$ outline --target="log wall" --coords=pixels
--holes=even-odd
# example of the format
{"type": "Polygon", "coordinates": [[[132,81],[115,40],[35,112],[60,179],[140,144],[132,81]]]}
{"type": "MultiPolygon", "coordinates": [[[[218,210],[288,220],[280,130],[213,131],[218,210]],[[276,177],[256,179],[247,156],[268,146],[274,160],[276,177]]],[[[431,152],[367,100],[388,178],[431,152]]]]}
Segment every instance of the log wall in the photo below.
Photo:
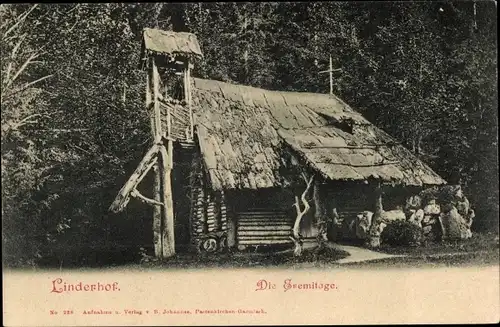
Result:
{"type": "MultiPolygon", "coordinates": [[[[274,189],[244,190],[230,192],[227,195],[228,199],[227,203],[230,206],[228,222],[228,242],[229,246],[237,246],[242,249],[248,246],[277,245],[293,245],[291,238],[293,225],[295,221],[296,215],[295,211],[292,205],[294,202],[294,190],[276,188],[274,189]]],[[[315,225],[314,213],[312,209],[303,219],[301,223],[301,234],[305,239],[314,239],[317,234],[317,229],[315,225]]]]}
{"type": "Polygon", "coordinates": [[[196,249],[198,248],[200,236],[208,232],[206,221],[205,188],[204,178],[201,165],[201,159],[198,153],[193,158],[190,179],[190,220],[189,218],[191,234],[191,248],[196,249]]]}
{"type": "Polygon", "coordinates": [[[290,237],[294,220],[286,211],[280,210],[272,210],[268,208],[250,208],[245,211],[237,212],[235,214],[237,230],[237,244],[246,246],[282,244],[292,244],[290,237]]]}
{"type": "Polygon", "coordinates": [[[228,218],[227,207],[223,191],[214,191],[206,187],[206,178],[203,172],[200,156],[198,152],[193,158],[190,185],[190,217],[191,239],[191,248],[196,251],[201,252],[205,251],[202,243],[212,237],[217,244],[217,250],[224,250],[227,246],[227,242],[228,218]]]}

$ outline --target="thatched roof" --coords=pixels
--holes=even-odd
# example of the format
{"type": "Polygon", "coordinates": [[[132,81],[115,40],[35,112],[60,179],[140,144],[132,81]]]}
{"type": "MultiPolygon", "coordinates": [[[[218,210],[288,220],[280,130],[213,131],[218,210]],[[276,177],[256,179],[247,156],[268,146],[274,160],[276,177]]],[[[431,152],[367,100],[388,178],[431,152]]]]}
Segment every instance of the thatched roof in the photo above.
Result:
{"type": "Polygon", "coordinates": [[[185,32],[179,32],[165,31],[157,29],[145,28],[143,31],[143,51],[150,51],[159,54],[195,56],[201,57],[202,53],[196,35],[185,32]]]}
{"type": "Polygon", "coordinates": [[[218,189],[249,188],[255,189],[282,185],[279,170],[281,163],[280,157],[284,146],[288,148],[324,177],[331,180],[356,181],[375,179],[390,183],[417,186],[446,184],[444,180],[389,135],[377,128],[337,97],[323,94],[270,91],[252,87],[230,84],[212,80],[194,79],[193,102],[199,142],[207,171],[213,188],[218,189]]]}

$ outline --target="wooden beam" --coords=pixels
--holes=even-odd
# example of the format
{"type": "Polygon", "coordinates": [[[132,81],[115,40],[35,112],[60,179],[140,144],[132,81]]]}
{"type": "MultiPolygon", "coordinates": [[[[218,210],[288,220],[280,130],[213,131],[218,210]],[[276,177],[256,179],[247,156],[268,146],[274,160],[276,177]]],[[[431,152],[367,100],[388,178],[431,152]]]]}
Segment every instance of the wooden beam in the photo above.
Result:
{"type": "Polygon", "coordinates": [[[152,60],[152,64],[153,86],[153,96],[154,108],[155,136],[155,142],[160,141],[162,133],[161,128],[161,115],[160,108],[159,93],[160,85],[158,68],[156,65],[155,60],[152,60]]]}
{"type": "MultiPolygon", "coordinates": [[[[167,258],[175,255],[175,240],[174,221],[173,200],[171,180],[171,174],[173,163],[173,143],[171,131],[172,125],[172,109],[175,107],[168,105],[170,106],[166,106],[167,111],[166,115],[167,122],[166,131],[162,134],[166,140],[168,149],[165,148],[165,141],[163,141],[160,149],[161,157],[161,178],[162,184],[161,201],[164,205],[162,213],[162,228],[161,232],[162,248],[162,257],[167,258]]],[[[164,82],[165,86],[164,91],[164,99],[169,99],[166,83],[164,82]]]]}
{"type": "Polygon", "coordinates": [[[374,212],[372,220],[372,223],[370,227],[370,232],[369,234],[370,238],[369,242],[371,247],[376,247],[380,246],[380,235],[379,228],[381,221],[383,212],[382,193],[381,183],[377,182],[375,186],[374,193],[375,202],[374,205],[374,212]]]}
{"type": "Polygon", "coordinates": [[[187,123],[187,122],[183,117],[176,113],[174,112],[176,111],[172,111],[171,114],[171,116],[175,117],[174,118],[182,123],[187,123]]]}
{"type": "MultiPolygon", "coordinates": [[[[149,86],[146,93],[147,99],[147,106],[149,109],[152,139],[157,141],[158,127],[162,127],[157,122],[157,109],[159,112],[159,98],[160,94],[158,91],[159,85],[158,76],[158,72],[155,61],[155,58],[149,58],[151,63],[147,78],[149,86]],[[153,90],[150,89],[152,85],[153,90]]],[[[154,251],[156,258],[161,258],[162,256],[161,224],[162,206],[153,206],[153,213],[152,222],[154,251]]],[[[154,201],[161,202],[161,179],[159,163],[157,161],[154,166],[154,175],[152,192],[154,201]]]]}
{"type": "Polygon", "coordinates": [[[319,148],[318,149],[324,148],[343,149],[375,149],[381,147],[390,147],[398,145],[395,143],[390,143],[388,144],[370,145],[350,146],[326,146],[317,145],[319,146],[314,145],[306,146],[302,146],[302,148],[311,149],[319,148]]]}
{"type": "MultiPolygon", "coordinates": [[[[162,242],[162,255],[164,259],[175,255],[175,245],[174,222],[173,200],[172,196],[171,175],[171,162],[172,152],[168,153],[165,146],[161,146],[160,151],[162,159],[162,165],[161,169],[162,175],[162,202],[164,203],[162,219],[162,230],[161,234],[162,242]]],[[[172,141],[169,140],[169,148],[172,141]]]]}
{"type": "Polygon", "coordinates": [[[316,164],[327,164],[343,166],[347,166],[357,168],[357,167],[361,168],[366,167],[375,167],[389,165],[397,164],[401,163],[399,161],[385,162],[378,163],[374,164],[358,165],[349,164],[349,163],[338,162],[318,161],[313,162],[316,164]]]}
{"type": "Polygon", "coordinates": [[[313,192],[313,196],[315,208],[315,213],[316,223],[318,231],[317,238],[318,247],[320,250],[324,248],[327,241],[328,241],[327,234],[327,222],[324,196],[322,193],[322,189],[318,180],[314,182],[313,192]]]}
{"type": "Polygon", "coordinates": [[[161,102],[161,103],[165,105],[169,104],[173,105],[177,104],[181,104],[183,102],[178,100],[177,100],[173,98],[170,96],[165,92],[165,95],[163,95],[160,93],[158,94],[158,98],[161,102]]]}
{"type": "MultiPolygon", "coordinates": [[[[166,120],[167,126],[166,135],[167,137],[171,137],[171,113],[173,108],[174,110],[174,106],[165,104],[166,110],[166,120]]],[[[165,81],[164,83],[165,85],[164,90],[165,98],[167,98],[168,91],[167,88],[165,81]]]]}
{"type": "Polygon", "coordinates": [[[342,69],[341,68],[337,68],[335,69],[330,69],[318,72],[319,74],[326,73],[335,72],[342,71],[342,69]]]}
{"type": "Polygon", "coordinates": [[[118,212],[123,210],[129,201],[130,197],[130,193],[134,190],[157,161],[157,155],[159,148],[157,144],[154,144],[148,151],[145,155],[141,161],[138,166],[121,189],[111,205],[109,210],[113,212],[118,212]]]}
{"type": "Polygon", "coordinates": [[[148,198],[143,195],[136,189],[135,189],[131,192],[131,196],[138,199],[142,202],[150,205],[157,206],[163,206],[163,203],[148,198]]]}
{"type": "Polygon", "coordinates": [[[329,76],[330,94],[333,94],[333,74],[332,76],[333,71],[332,58],[330,54],[329,61],[329,71],[330,69],[329,76]]]}
{"type": "Polygon", "coordinates": [[[330,90],[330,94],[333,94],[333,72],[339,71],[343,70],[341,68],[333,69],[333,66],[332,57],[330,54],[329,59],[329,68],[328,70],[320,71],[319,74],[325,73],[329,73],[329,80],[330,90]]]}
{"type": "Polygon", "coordinates": [[[191,101],[191,68],[194,66],[188,62],[185,66],[182,73],[183,74],[184,98],[185,105],[188,107],[189,119],[190,119],[189,134],[188,140],[191,140],[194,136],[194,128],[192,108],[191,101]]]}

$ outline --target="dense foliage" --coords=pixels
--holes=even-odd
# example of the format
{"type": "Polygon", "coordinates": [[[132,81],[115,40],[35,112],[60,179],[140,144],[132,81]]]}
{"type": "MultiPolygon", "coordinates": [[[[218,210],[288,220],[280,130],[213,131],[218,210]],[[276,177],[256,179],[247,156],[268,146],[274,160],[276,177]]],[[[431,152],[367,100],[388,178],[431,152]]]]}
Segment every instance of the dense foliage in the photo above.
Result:
{"type": "Polygon", "coordinates": [[[422,233],[422,229],[418,226],[410,222],[406,221],[397,220],[395,221],[389,222],[382,232],[380,236],[381,240],[381,244],[385,245],[394,246],[419,246],[423,238],[422,233]]]}
{"type": "Polygon", "coordinates": [[[141,32],[145,26],[197,33],[205,58],[196,64],[194,75],[201,77],[238,82],[271,89],[328,92],[328,76],[317,72],[327,69],[330,54],[342,72],[335,74],[334,91],[376,124],[397,138],[451,183],[461,183],[476,209],[476,229],[495,228],[498,216],[496,10],[494,2],[458,2],[396,2],[198,3],[0,4],[1,25],[2,189],[3,242],[6,263],[35,265],[41,259],[56,257],[60,265],[81,259],[72,254],[72,248],[86,248],[93,254],[112,249],[119,255],[150,243],[150,209],[131,202],[127,211],[117,215],[108,213],[107,208],[118,190],[140,159],[150,141],[147,118],[143,109],[144,72],[138,70],[141,32]]]}

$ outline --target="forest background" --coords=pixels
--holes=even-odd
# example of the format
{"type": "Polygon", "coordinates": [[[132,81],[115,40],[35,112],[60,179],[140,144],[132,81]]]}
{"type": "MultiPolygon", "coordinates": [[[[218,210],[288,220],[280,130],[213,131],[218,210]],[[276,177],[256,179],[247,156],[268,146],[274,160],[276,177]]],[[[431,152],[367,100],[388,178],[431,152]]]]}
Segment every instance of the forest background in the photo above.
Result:
{"type": "Polygon", "coordinates": [[[141,158],[150,141],[149,122],[144,106],[145,72],[139,70],[141,31],[146,27],[196,33],[205,58],[195,64],[194,76],[246,84],[267,89],[329,93],[328,75],[317,73],[328,68],[330,54],[341,72],[334,75],[333,91],[371,121],[399,140],[450,183],[462,185],[476,212],[473,230],[498,232],[498,122],[496,1],[371,2],[139,3],[65,4],[0,4],[1,60],[1,124],[3,263],[9,266],[35,266],[43,262],[75,264],[134,260],[151,238],[151,213],[132,201],[125,213],[113,214],[106,209],[141,158]]]}

